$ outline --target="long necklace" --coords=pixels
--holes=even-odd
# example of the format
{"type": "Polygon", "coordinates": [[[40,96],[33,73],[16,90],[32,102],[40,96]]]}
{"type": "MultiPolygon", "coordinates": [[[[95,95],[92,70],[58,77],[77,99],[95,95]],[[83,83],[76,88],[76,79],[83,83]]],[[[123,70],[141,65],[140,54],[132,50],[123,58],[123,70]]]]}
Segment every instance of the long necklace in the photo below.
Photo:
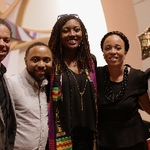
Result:
{"type": "Polygon", "coordinates": [[[111,82],[109,78],[109,74],[107,66],[105,66],[105,77],[104,81],[105,85],[105,97],[108,101],[113,102],[114,102],[120,99],[124,94],[128,79],[128,70],[127,65],[124,70],[124,74],[123,81],[121,83],[121,90],[117,93],[119,94],[114,94],[112,90],[112,87],[111,82]]]}
{"type": "Polygon", "coordinates": [[[81,108],[83,111],[83,96],[86,90],[87,82],[88,84],[88,79],[86,79],[85,84],[83,90],[84,91],[80,91],[80,88],[76,78],[71,70],[68,68],[68,69],[75,81],[77,88],[78,91],[80,96],[81,108]]]}

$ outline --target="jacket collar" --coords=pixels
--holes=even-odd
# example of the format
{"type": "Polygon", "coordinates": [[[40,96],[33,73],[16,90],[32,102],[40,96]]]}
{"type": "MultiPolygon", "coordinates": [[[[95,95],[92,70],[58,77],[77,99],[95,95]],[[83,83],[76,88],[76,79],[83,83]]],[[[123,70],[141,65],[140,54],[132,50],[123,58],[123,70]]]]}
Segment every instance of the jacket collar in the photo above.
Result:
{"type": "Polygon", "coordinates": [[[5,66],[1,63],[0,70],[0,72],[3,76],[4,72],[5,74],[7,70],[5,66]]]}

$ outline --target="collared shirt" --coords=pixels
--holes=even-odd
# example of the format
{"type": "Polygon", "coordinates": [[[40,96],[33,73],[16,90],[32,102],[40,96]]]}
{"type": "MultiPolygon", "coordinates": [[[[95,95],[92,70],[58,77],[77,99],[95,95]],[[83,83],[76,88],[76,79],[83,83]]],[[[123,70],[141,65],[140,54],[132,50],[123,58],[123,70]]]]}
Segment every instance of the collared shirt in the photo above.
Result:
{"type": "Polygon", "coordinates": [[[15,104],[15,109],[17,120],[17,130],[14,148],[14,150],[45,150],[45,148],[48,136],[48,110],[47,99],[45,91],[45,87],[48,83],[49,82],[45,79],[42,83],[41,87],[39,87],[38,83],[29,75],[26,69],[23,72],[17,75],[14,75],[9,78],[10,92],[13,98],[14,106],[15,104]]]}

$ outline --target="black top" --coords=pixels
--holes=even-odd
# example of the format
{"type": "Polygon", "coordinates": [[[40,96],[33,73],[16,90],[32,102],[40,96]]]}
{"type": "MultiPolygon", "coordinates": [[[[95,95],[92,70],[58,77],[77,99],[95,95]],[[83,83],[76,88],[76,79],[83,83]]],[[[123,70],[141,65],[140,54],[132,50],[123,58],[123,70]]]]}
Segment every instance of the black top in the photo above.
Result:
{"type": "Polygon", "coordinates": [[[95,104],[94,89],[93,82],[89,81],[86,74],[84,73],[80,74],[76,74],[67,68],[63,71],[62,76],[58,75],[59,76],[55,76],[53,87],[58,87],[58,93],[60,90],[62,94],[60,100],[56,101],[53,102],[56,116],[57,117],[56,122],[56,129],[60,130],[60,126],[62,126],[62,130],[66,132],[68,136],[70,136],[73,129],[77,127],[84,127],[94,131],[96,130],[96,111],[95,104]],[[81,98],[79,92],[79,90],[81,91],[86,91],[83,95],[83,104],[82,106],[81,98]],[[77,84],[77,82],[79,86],[79,89],[78,91],[77,84]],[[86,80],[87,78],[87,82],[86,84],[86,80]],[[83,105],[83,110],[82,108],[83,105]]]}
{"type": "Polygon", "coordinates": [[[95,110],[96,110],[95,106],[95,102],[93,90],[92,88],[93,88],[92,82],[89,82],[85,73],[81,74],[76,74],[73,72],[72,72],[74,75],[79,85],[80,92],[81,91],[83,91],[86,83],[85,83],[87,78],[88,81],[85,89],[85,93],[83,95],[83,111],[82,109],[81,98],[79,94],[79,89],[78,91],[76,83],[71,73],[69,72],[63,74],[63,98],[64,102],[63,102],[65,110],[66,115],[65,117],[67,124],[67,125],[70,130],[75,127],[86,127],[94,131],[95,131],[96,123],[95,115],[96,117],[95,110]]]}
{"type": "MultiPolygon", "coordinates": [[[[142,71],[131,68],[128,78],[126,89],[124,95],[118,100],[114,102],[112,102],[108,101],[105,97],[105,90],[104,77],[105,79],[104,67],[98,67],[97,72],[98,97],[98,119],[99,141],[100,145],[108,147],[115,147],[117,148],[133,146],[139,142],[143,142],[144,141],[149,137],[149,133],[147,128],[146,128],[140,115],[138,111],[139,108],[138,97],[141,96],[147,92],[147,80],[144,73],[142,71]]],[[[118,87],[119,89],[121,83],[117,83],[113,82],[113,87],[114,85],[118,92],[118,87]]]]}

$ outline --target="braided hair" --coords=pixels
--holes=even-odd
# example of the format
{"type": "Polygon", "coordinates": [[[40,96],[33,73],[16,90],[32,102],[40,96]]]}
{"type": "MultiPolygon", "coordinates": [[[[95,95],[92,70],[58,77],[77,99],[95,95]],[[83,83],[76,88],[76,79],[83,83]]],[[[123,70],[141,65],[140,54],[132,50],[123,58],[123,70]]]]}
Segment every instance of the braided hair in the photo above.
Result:
{"type": "Polygon", "coordinates": [[[124,42],[125,46],[125,51],[128,52],[129,48],[129,40],[128,39],[122,32],[118,31],[113,31],[106,33],[102,39],[101,42],[100,46],[101,46],[102,51],[103,51],[103,47],[105,40],[108,36],[114,35],[118,35],[124,42]]]}
{"type": "Polygon", "coordinates": [[[92,68],[91,63],[87,63],[87,62],[91,62],[90,46],[89,45],[88,36],[87,31],[83,23],[80,18],[75,17],[77,16],[71,15],[65,15],[57,20],[57,21],[53,27],[50,38],[48,44],[48,45],[52,52],[54,57],[54,68],[58,67],[61,72],[62,72],[65,66],[64,63],[62,55],[62,44],[60,38],[61,40],[61,30],[64,24],[68,21],[72,19],[74,19],[79,22],[80,26],[81,26],[82,34],[82,41],[80,45],[79,50],[77,57],[77,65],[79,69],[87,69],[92,70],[92,68]]]}

